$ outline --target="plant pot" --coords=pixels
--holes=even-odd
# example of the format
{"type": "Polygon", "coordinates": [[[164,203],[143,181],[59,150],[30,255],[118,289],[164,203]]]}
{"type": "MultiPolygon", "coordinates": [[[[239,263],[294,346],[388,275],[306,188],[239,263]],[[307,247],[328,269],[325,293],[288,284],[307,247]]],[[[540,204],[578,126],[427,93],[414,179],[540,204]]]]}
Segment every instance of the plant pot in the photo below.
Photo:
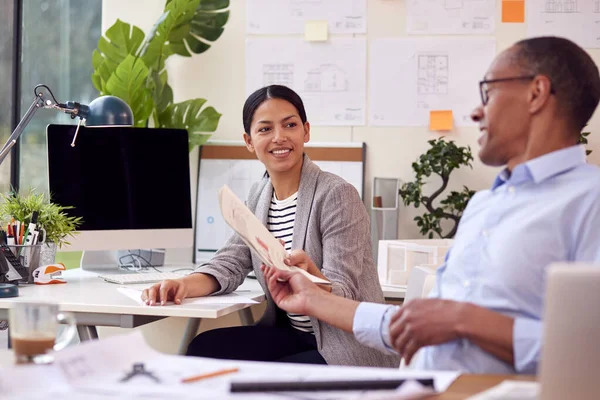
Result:
{"type": "Polygon", "coordinates": [[[57,248],[56,243],[52,242],[48,242],[43,245],[40,252],[40,265],[43,266],[55,263],[57,248]]]}

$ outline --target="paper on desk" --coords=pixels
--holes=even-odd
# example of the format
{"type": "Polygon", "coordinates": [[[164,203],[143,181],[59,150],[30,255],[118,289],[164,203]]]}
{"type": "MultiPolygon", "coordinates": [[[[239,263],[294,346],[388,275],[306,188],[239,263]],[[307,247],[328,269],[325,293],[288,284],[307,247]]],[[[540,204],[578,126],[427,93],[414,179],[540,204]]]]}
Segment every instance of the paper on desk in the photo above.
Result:
{"type": "MultiPolygon", "coordinates": [[[[56,383],[50,388],[34,379],[27,379],[28,385],[22,385],[26,367],[0,369],[1,383],[12,382],[13,394],[26,393],[24,397],[11,397],[11,399],[47,399],[49,393],[60,393],[60,399],[87,399],[99,400],[119,398],[142,399],[189,399],[193,398],[212,399],[270,399],[271,394],[260,393],[252,394],[231,394],[229,390],[232,380],[271,381],[275,379],[290,380],[389,379],[434,378],[436,391],[444,391],[459,374],[455,373],[375,368],[324,366],[225,360],[167,355],[159,353],[146,344],[140,330],[128,334],[110,337],[99,341],[89,341],[55,353],[55,363],[45,367],[45,376],[52,377],[56,383]],[[239,368],[239,372],[199,381],[192,384],[181,384],[181,379],[233,367],[239,368]],[[135,363],[143,363],[144,369],[158,378],[159,383],[145,376],[137,376],[123,383],[122,378],[128,375],[135,363]]],[[[334,398],[331,393],[302,393],[302,399],[349,399],[368,398],[382,400],[377,395],[384,392],[362,392],[337,392],[334,398]]],[[[390,391],[391,399],[401,399],[402,390],[390,391]]],[[[414,387],[402,388],[409,393],[414,393],[414,387]]],[[[272,394],[274,399],[282,398],[280,394],[272,394]]]]}
{"type": "Polygon", "coordinates": [[[474,396],[469,397],[467,400],[535,400],[539,398],[540,386],[538,382],[529,382],[505,380],[499,384],[474,396]]]}
{"type": "MultiPolygon", "coordinates": [[[[258,304],[258,302],[254,300],[241,296],[235,293],[225,295],[211,296],[203,297],[187,298],[182,301],[182,305],[197,305],[220,304],[258,304]]],[[[141,298],[142,291],[143,290],[125,287],[118,287],[118,291],[141,305],[145,305],[141,298]]],[[[174,305],[175,302],[169,301],[164,305],[174,305]]]]}
{"type": "Polygon", "coordinates": [[[225,185],[219,191],[219,203],[223,217],[229,226],[236,231],[242,239],[257,255],[264,264],[268,266],[287,271],[296,271],[301,273],[315,283],[326,284],[330,284],[330,282],[312,275],[300,268],[287,266],[284,261],[288,254],[282,245],[267,229],[258,219],[235,194],[229,187],[225,185]]]}

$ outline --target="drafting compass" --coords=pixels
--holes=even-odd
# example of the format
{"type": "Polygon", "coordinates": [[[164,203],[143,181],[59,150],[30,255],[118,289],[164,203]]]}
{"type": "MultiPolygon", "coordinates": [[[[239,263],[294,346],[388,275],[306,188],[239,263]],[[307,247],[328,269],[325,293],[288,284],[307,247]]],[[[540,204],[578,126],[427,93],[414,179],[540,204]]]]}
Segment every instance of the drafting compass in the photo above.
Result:
{"type": "Polygon", "coordinates": [[[136,376],[145,376],[157,383],[160,383],[160,379],[151,372],[146,370],[143,363],[134,363],[132,371],[131,371],[120,380],[120,382],[125,382],[136,376]]]}

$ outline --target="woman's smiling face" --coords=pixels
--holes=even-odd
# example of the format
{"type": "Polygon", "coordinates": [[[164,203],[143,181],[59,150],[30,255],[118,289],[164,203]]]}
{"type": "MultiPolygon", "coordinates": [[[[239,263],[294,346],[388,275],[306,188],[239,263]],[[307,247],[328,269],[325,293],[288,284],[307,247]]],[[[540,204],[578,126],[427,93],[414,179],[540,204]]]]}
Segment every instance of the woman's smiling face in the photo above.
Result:
{"type": "Polygon", "coordinates": [[[243,136],[249,151],[256,153],[257,157],[265,166],[269,174],[287,172],[302,163],[304,144],[310,140],[310,126],[308,122],[303,124],[295,106],[285,100],[277,98],[272,98],[263,102],[256,110],[253,116],[249,134],[243,136]]]}

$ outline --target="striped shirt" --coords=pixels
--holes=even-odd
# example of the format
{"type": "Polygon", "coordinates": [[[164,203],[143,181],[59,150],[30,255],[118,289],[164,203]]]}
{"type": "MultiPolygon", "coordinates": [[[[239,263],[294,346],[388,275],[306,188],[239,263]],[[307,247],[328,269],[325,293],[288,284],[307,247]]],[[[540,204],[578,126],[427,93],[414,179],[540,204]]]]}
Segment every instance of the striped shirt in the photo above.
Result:
{"type": "MultiPolygon", "coordinates": [[[[268,229],[276,238],[284,241],[286,251],[291,251],[292,247],[292,242],[293,232],[297,203],[297,193],[283,200],[277,200],[274,192],[269,209],[267,224],[268,229]]],[[[309,316],[292,313],[287,313],[290,323],[292,327],[301,331],[315,334],[314,333],[309,316]]]]}

